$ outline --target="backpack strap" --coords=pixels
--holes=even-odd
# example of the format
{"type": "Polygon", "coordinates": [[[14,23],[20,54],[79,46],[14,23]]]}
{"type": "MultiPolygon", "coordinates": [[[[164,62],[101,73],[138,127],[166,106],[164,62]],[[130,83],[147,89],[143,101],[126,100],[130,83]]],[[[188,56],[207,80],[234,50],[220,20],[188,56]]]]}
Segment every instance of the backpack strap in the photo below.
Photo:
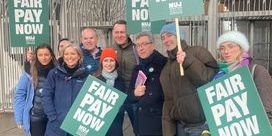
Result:
{"type": "Polygon", "coordinates": [[[257,64],[254,64],[251,70],[252,77],[254,80],[255,67],[256,69],[257,64]]]}

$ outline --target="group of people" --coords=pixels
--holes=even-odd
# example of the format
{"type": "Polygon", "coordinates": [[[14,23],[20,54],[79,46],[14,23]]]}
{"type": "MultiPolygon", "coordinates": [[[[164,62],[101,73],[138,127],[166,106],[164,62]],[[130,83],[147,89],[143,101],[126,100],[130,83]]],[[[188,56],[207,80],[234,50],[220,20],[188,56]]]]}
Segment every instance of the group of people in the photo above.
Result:
{"type": "Polygon", "coordinates": [[[129,37],[126,30],[126,21],[120,20],[113,24],[112,34],[114,41],[112,48],[106,48],[102,49],[97,46],[98,40],[96,29],[88,27],[81,30],[81,45],[75,45],[68,39],[61,39],[58,46],[60,57],[56,58],[50,46],[46,45],[42,45],[37,47],[33,55],[27,55],[27,62],[25,65],[25,71],[22,75],[17,86],[14,101],[14,112],[16,122],[19,128],[23,128],[26,135],[30,134],[33,136],[67,136],[69,134],[59,128],[73,103],[88,75],[92,75],[123,92],[127,94],[128,96],[111,125],[106,135],[109,136],[123,136],[123,124],[125,111],[127,112],[135,134],[137,136],[192,136],[209,135],[208,126],[197,92],[197,88],[230,72],[242,66],[247,66],[254,71],[252,75],[257,88],[270,121],[272,123],[272,81],[268,72],[263,66],[254,64],[249,54],[249,44],[245,35],[237,31],[230,31],[220,36],[216,44],[220,56],[218,61],[214,58],[208,50],[199,46],[189,46],[182,38],[180,39],[182,50],[178,50],[176,29],[175,24],[171,23],[164,25],[161,30],[160,34],[163,45],[167,53],[167,58],[156,50],[155,41],[151,33],[146,32],[142,32],[137,35],[134,42],[129,37]],[[136,84],[139,71],[143,72],[146,77],[146,81],[140,84],[136,84]],[[184,76],[180,75],[180,65],[182,65],[184,72],[184,76]]]}

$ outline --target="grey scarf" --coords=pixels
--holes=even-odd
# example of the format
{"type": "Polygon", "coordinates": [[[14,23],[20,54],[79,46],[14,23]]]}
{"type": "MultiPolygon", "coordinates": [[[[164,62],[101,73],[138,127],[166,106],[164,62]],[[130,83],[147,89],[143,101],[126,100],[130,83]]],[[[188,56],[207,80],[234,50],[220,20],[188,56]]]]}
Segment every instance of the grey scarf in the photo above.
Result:
{"type": "Polygon", "coordinates": [[[114,71],[110,73],[105,71],[106,70],[102,70],[102,76],[106,79],[106,83],[112,86],[114,86],[115,80],[116,79],[118,75],[116,70],[114,70],[114,71]]]}

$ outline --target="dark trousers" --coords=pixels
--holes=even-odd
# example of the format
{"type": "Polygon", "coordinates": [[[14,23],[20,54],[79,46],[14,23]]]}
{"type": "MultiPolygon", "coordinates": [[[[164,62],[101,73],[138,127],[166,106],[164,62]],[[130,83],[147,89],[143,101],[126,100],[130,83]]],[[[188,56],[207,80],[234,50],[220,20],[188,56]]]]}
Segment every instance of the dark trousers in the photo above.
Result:
{"type": "Polygon", "coordinates": [[[161,135],[135,135],[138,136],[163,136],[161,135]]]}
{"type": "Polygon", "coordinates": [[[31,136],[44,136],[46,128],[46,127],[48,120],[47,118],[43,118],[32,116],[30,118],[30,130],[31,136]]]}
{"type": "Polygon", "coordinates": [[[112,123],[106,135],[107,136],[123,136],[123,129],[124,113],[124,108],[122,105],[121,108],[120,108],[118,113],[112,123]]]}
{"type": "MultiPolygon", "coordinates": [[[[135,122],[135,119],[136,115],[137,105],[135,104],[133,104],[125,102],[123,105],[124,109],[128,114],[129,118],[133,128],[134,128],[135,128],[135,124],[134,126],[135,122]]],[[[136,134],[134,129],[133,130],[134,134],[136,134]]]]}

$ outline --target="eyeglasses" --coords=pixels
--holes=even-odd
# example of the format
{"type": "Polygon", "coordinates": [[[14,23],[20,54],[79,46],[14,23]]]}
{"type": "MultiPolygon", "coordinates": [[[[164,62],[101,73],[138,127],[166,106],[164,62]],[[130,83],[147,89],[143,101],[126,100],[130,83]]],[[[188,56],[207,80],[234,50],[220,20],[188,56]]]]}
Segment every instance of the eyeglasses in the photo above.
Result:
{"type": "Polygon", "coordinates": [[[148,43],[144,43],[136,44],[136,48],[145,47],[150,44],[152,44],[152,42],[146,42],[148,43]]]}
{"type": "Polygon", "coordinates": [[[241,47],[237,44],[226,44],[228,45],[220,46],[220,48],[218,50],[221,52],[231,51],[236,48],[237,48],[241,47]]]}

